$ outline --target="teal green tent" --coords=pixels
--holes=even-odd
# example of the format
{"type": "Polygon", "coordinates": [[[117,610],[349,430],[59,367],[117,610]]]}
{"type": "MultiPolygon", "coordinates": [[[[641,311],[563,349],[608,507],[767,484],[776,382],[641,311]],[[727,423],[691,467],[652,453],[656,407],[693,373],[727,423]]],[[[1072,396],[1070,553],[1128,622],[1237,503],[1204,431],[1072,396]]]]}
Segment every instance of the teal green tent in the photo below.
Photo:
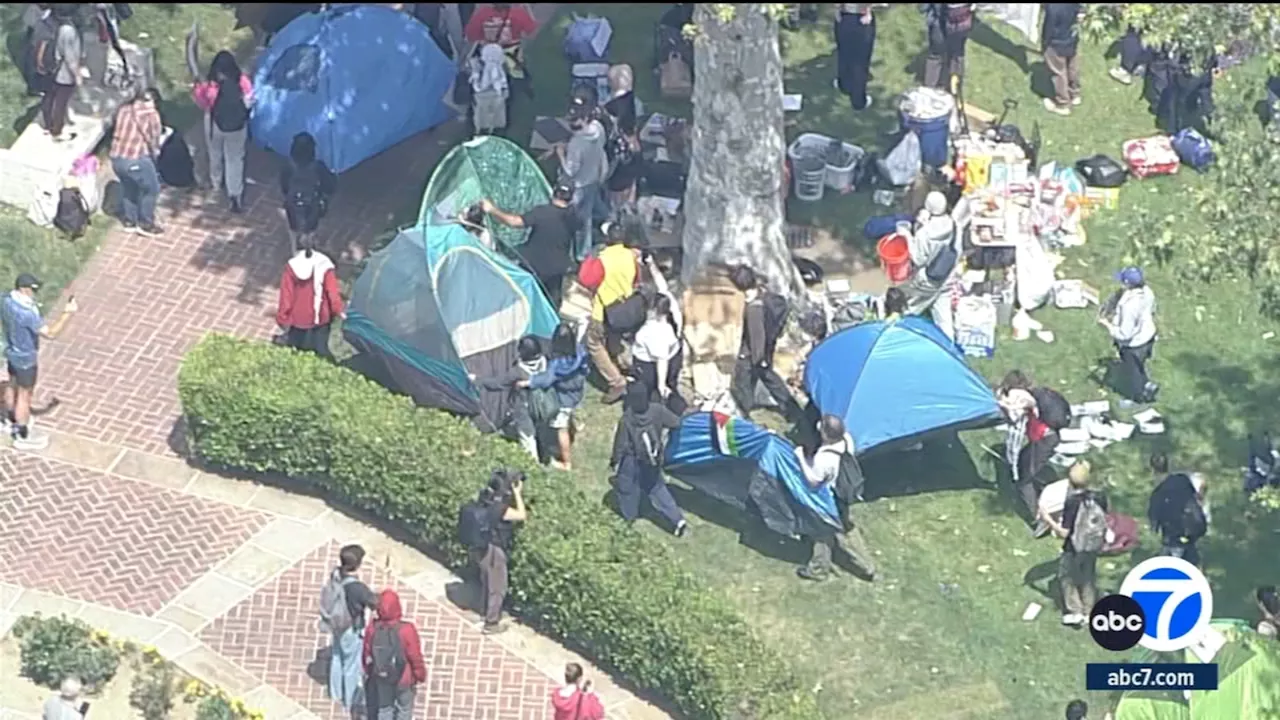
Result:
{"type": "MultiPolygon", "coordinates": [[[[1226,637],[1227,641],[1212,660],[1219,667],[1219,687],[1216,691],[1170,692],[1128,692],[1120,694],[1113,716],[1115,720],[1275,720],[1280,717],[1280,641],[1259,635],[1241,620],[1213,620],[1212,627],[1226,637]]],[[[1135,662],[1199,664],[1199,660],[1191,650],[1174,653],[1152,653],[1144,650],[1135,658],[1135,662]]]]}
{"type": "MultiPolygon", "coordinates": [[[[481,136],[457,145],[440,161],[428,182],[421,204],[418,227],[454,223],[463,211],[485,198],[507,213],[520,214],[550,201],[551,188],[542,170],[532,158],[513,142],[497,136],[481,136]]],[[[527,240],[527,231],[509,227],[488,217],[485,223],[499,246],[514,250],[527,240]]]]}

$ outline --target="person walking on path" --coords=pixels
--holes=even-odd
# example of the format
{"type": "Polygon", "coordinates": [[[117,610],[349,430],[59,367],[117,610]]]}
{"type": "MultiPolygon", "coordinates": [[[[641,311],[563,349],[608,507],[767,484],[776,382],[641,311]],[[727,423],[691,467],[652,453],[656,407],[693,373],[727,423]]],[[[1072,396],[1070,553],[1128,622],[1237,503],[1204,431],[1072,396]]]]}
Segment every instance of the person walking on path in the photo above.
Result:
{"type": "Polygon", "coordinates": [[[366,623],[366,611],[376,607],[376,599],[369,587],[356,577],[365,556],[365,550],[360,545],[347,545],[340,549],[338,567],[334,569],[321,592],[320,603],[320,619],[322,628],[330,633],[332,639],[328,685],[328,697],[340,702],[349,713],[358,706],[359,692],[362,688],[361,661],[362,636],[366,623]]]}
{"type": "Polygon", "coordinates": [[[368,698],[368,720],[412,720],[417,686],[426,681],[426,670],[419,633],[415,625],[404,619],[400,597],[394,590],[386,589],[381,592],[376,607],[377,618],[370,626],[363,640],[363,665],[366,675],[365,685],[368,698]]]}
{"type": "Polygon", "coordinates": [[[490,635],[502,632],[507,628],[501,623],[502,609],[508,589],[508,559],[514,537],[514,526],[527,520],[528,515],[522,493],[524,474],[517,470],[497,469],[492,473],[488,483],[480,492],[476,500],[463,506],[460,515],[458,531],[462,541],[468,548],[471,561],[476,567],[481,586],[480,611],[484,620],[483,632],[490,635]]]}
{"type": "Polygon", "coordinates": [[[1121,270],[1115,277],[1123,287],[1116,296],[1112,313],[1101,313],[1099,322],[1109,333],[1117,349],[1123,380],[1122,390],[1130,403],[1154,403],[1160,386],[1149,379],[1145,365],[1152,356],[1157,336],[1157,329],[1155,321],[1156,299],[1152,290],[1146,285],[1143,270],[1132,265],[1121,270]]]}
{"type": "Polygon", "coordinates": [[[160,237],[164,230],[155,222],[155,211],[160,189],[160,180],[155,160],[161,151],[163,127],[156,101],[157,93],[152,88],[140,92],[117,110],[111,148],[109,154],[113,170],[121,186],[121,219],[125,230],[152,237],[160,237]]]}
{"type": "Polygon", "coordinates": [[[1078,52],[1079,38],[1078,23],[1083,13],[1083,5],[1076,3],[1049,3],[1044,5],[1044,16],[1041,45],[1046,65],[1052,76],[1054,98],[1044,98],[1044,107],[1050,112],[1065,116],[1070,115],[1072,105],[1081,105],[1080,72],[1078,52]]]}
{"type": "Polygon", "coordinates": [[[565,670],[565,685],[553,691],[551,695],[554,720],[604,720],[605,710],[598,696],[591,690],[591,680],[584,680],[582,666],[576,663],[567,663],[565,670]]]}
{"type": "Polygon", "coordinates": [[[335,265],[331,259],[314,248],[314,238],[309,236],[301,241],[299,251],[286,265],[281,276],[276,321],[285,333],[286,344],[296,349],[310,351],[331,360],[333,356],[329,348],[331,324],[335,317],[346,318],[344,302],[340,294],[335,265]]]}
{"type": "Polygon", "coordinates": [[[280,181],[290,234],[291,253],[297,253],[302,239],[316,233],[320,219],[326,214],[328,205],[336,188],[336,178],[323,162],[316,157],[316,145],[314,137],[304,132],[296,135],[292,141],[289,160],[282,171],[280,181]]]}
{"type": "Polygon", "coordinates": [[[1056,536],[1064,540],[1058,568],[1058,580],[1062,595],[1063,608],[1062,625],[1084,627],[1097,598],[1096,577],[1097,556],[1105,544],[1108,501],[1104,494],[1090,487],[1090,465],[1086,462],[1078,461],[1068,471],[1069,488],[1060,522],[1048,515],[1042,516],[1056,536]]]}
{"type": "Polygon", "coordinates": [[[54,339],[61,333],[69,319],[78,310],[74,296],[68,300],[62,313],[52,325],[46,325],[34,297],[41,284],[31,273],[22,273],[16,278],[15,289],[9,293],[0,306],[0,323],[3,327],[5,351],[9,379],[4,392],[6,419],[14,447],[23,450],[39,450],[48,446],[48,436],[32,436],[29,429],[33,394],[38,376],[38,353],[41,338],[54,339]]]}
{"type": "MultiPolygon", "coordinates": [[[[46,88],[41,103],[42,120],[45,128],[55,142],[63,140],[63,130],[67,124],[68,106],[82,77],[87,76],[88,70],[82,64],[83,47],[80,33],[75,25],[74,18],[78,4],[63,3],[52,5],[52,16],[57,29],[51,50],[37,49],[37,72],[52,54],[52,63],[48,73],[51,82],[46,88]]],[[[65,139],[75,138],[73,133],[65,139]]]]}
{"type": "Polygon", "coordinates": [[[837,60],[837,88],[848,96],[853,110],[858,111],[867,109],[872,101],[867,92],[867,87],[876,34],[876,25],[871,3],[846,3],[838,5],[839,12],[835,27],[835,36],[837,60]]]}
{"type": "Polygon", "coordinates": [[[573,187],[562,182],[554,188],[550,202],[533,208],[522,215],[505,212],[486,199],[481,204],[484,211],[508,227],[529,229],[528,241],[518,249],[519,254],[541,283],[554,307],[559,311],[563,298],[564,279],[573,267],[573,242],[578,229],[577,215],[572,207],[573,187]]]}
{"type": "Polygon", "coordinates": [[[963,78],[967,42],[974,23],[974,3],[930,3],[925,5],[927,41],[927,52],[923,75],[924,85],[949,92],[953,91],[953,78],[963,78]]]}
{"type": "Polygon", "coordinates": [[[206,80],[195,84],[193,88],[193,98],[196,105],[204,112],[205,134],[207,142],[210,184],[215,191],[226,191],[232,213],[239,213],[243,211],[244,172],[248,130],[249,110],[253,100],[251,79],[242,72],[233,55],[225,49],[214,56],[206,80]]]}
{"type": "MultiPolygon", "coordinates": [[[[849,519],[848,506],[858,498],[852,497],[838,497],[847,490],[836,487],[844,463],[851,461],[854,451],[854,445],[841,418],[826,414],[818,425],[822,444],[810,461],[805,455],[803,447],[796,447],[795,454],[805,478],[810,487],[816,490],[824,487],[831,488],[835,494],[845,528],[843,532],[833,532],[812,539],[813,544],[810,559],[806,565],[797,569],[797,576],[808,580],[821,581],[829,577],[833,568],[833,554],[838,551],[846,557],[860,576],[870,581],[875,578],[875,566],[859,530],[849,519]]],[[[857,491],[851,486],[848,491],[857,491]]]]}
{"type": "Polygon", "coordinates": [[[631,382],[626,389],[623,413],[615,429],[609,468],[615,472],[615,488],[620,514],[627,523],[632,523],[639,517],[642,498],[647,495],[652,505],[671,525],[676,536],[683,537],[688,529],[687,521],[665,482],[662,470],[663,448],[663,430],[679,428],[680,418],[661,404],[653,402],[653,394],[647,383],[631,382]]]}

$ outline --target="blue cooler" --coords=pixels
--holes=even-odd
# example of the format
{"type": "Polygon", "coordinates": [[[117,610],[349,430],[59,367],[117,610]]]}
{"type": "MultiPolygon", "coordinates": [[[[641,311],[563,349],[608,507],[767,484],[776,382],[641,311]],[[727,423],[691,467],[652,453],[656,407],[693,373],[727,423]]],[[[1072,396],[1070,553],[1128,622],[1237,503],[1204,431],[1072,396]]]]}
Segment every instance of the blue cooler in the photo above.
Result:
{"type": "Polygon", "coordinates": [[[916,133],[920,141],[921,159],[923,165],[934,167],[941,167],[947,164],[949,153],[949,137],[950,113],[931,119],[916,118],[904,115],[902,121],[904,128],[916,133]]]}

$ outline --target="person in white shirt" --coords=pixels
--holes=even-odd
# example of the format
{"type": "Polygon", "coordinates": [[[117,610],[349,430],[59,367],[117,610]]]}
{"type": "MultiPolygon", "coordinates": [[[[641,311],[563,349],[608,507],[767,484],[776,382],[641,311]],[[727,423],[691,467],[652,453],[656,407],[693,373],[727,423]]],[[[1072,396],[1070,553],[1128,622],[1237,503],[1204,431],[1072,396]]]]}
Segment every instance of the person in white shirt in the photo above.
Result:
{"type": "Polygon", "coordinates": [[[810,461],[802,447],[797,447],[795,453],[806,482],[812,489],[831,488],[837,497],[837,504],[845,532],[832,531],[825,536],[812,538],[813,546],[809,563],[797,569],[797,575],[805,579],[819,581],[827,579],[833,570],[833,553],[838,550],[849,562],[856,574],[873,581],[875,573],[874,564],[859,531],[849,519],[848,505],[861,498],[840,495],[859,491],[853,488],[836,488],[846,456],[851,460],[856,450],[841,418],[831,415],[823,415],[818,427],[822,443],[810,461]]]}
{"type": "Polygon", "coordinates": [[[659,395],[666,406],[678,415],[687,410],[687,402],[679,392],[679,380],[683,363],[683,317],[678,303],[673,296],[661,272],[650,256],[646,261],[650,277],[657,291],[649,303],[647,321],[636,333],[632,344],[633,376],[659,395]]]}
{"type": "Polygon", "coordinates": [[[83,720],[84,716],[83,709],[88,705],[80,703],[80,697],[82,690],[82,683],[78,678],[68,677],[63,680],[59,692],[48,699],[43,707],[42,720],[83,720]]]}
{"type": "Polygon", "coordinates": [[[1107,329],[1117,348],[1126,386],[1122,390],[1128,394],[1128,399],[1137,403],[1150,403],[1155,401],[1160,386],[1150,380],[1146,370],[1146,363],[1152,355],[1157,332],[1154,316],[1156,305],[1154,293],[1146,285],[1143,271],[1139,267],[1129,266],[1117,273],[1116,278],[1123,287],[1115,306],[1114,315],[1109,318],[1104,316],[1099,318],[1099,323],[1107,329]]]}

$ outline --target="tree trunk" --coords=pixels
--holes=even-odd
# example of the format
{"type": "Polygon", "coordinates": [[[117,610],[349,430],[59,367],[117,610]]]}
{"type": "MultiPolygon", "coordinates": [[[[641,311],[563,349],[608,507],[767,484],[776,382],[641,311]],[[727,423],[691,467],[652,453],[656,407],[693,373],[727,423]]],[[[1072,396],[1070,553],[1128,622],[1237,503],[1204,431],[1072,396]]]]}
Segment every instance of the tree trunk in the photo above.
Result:
{"type": "Polygon", "coordinates": [[[778,37],[778,22],[765,13],[765,4],[731,4],[735,14],[728,21],[717,18],[717,4],[698,3],[693,21],[699,32],[695,45],[696,78],[693,91],[692,164],[684,197],[683,262],[682,278],[687,286],[710,265],[749,265],[765,279],[771,290],[796,298],[804,286],[791,260],[784,233],[784,180],[785,144],[782,103],[783,69],[778,37]]]}

